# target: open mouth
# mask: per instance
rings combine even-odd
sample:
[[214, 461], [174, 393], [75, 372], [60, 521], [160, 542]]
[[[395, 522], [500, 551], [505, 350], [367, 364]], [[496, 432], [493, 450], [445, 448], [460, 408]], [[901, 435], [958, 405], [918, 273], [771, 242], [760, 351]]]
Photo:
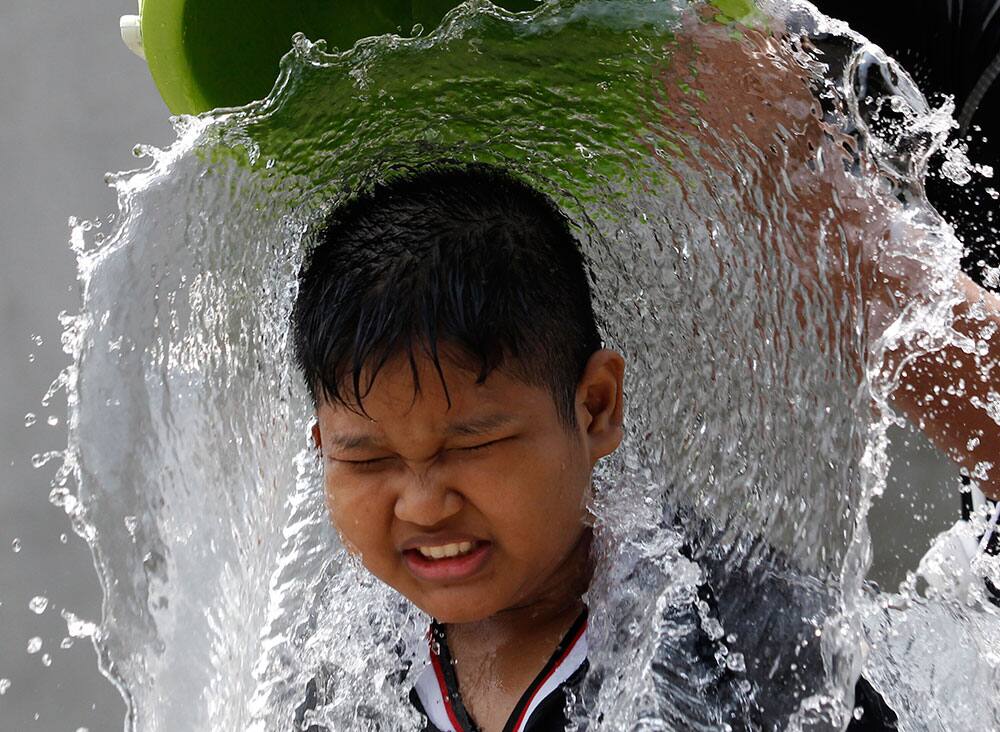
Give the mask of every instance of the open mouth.
[[432, 546], [420, 546], [403, 552], [404, 559], [411, 572], [420, 579], [431, 581], [454, 581], [468, 578], [477, 573], [487, 561], [492, 551], [492, 543], [484, 541], [463, 541], [454, 543]]
[[467, 542], [454, 543], [440, 546], [426, 547], [418, 547], [417, 550], [424, 558], [431, 559], [441, 559], [467, 555], [472, 552], [478, 542]]

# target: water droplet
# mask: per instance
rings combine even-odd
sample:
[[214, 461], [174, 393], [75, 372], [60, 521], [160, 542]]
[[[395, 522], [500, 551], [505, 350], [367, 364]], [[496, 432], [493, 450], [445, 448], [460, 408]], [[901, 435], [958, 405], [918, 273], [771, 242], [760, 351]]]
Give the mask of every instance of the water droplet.
[[66, 389], [71, 380], [71, 375], [72, 371], [69, 369], [64, 369], [57, 378], [53, 380], [41, 401], [42, 406], [48, 407], [56, 394]]
[[53, 415], [48, 417], [46, 421], [49, 426], [54, 427], [59, 424], [59, 418]]
[[27, 359], [29, 363], [34, 363], [36, 359], [36, 355], [33, 353], [29, 353]]
[[62, 544], [67, 544], [68, 542], [68, 538], [67, 534], [63, 533], [61, 533], [59, 539]]
[[60, 643], [60, 648], [64, 650], [72, 648], [74, 644], [74, 640], [69, 637], [64, 637]]
[[27, 646], [27, 653], [32, 655], [37, 653], [41, 649], [43, 642], [41, 638], [37, 636], [29, 639]]
[[29, 609], [37, 615], [43, 614], [46, 610], [48, 606], [48, 598], [41, 596], [35, 596], [29, 603]]
[[50, 667], [52, 663], [51, 655], [47, 653], [42, 655], [41, 660], [42, 665], [46, 667]]
[[20, 538], [15, 538], [11, 544], [12, 551], [15, 553], [20, 553], [22, 547]]
[[42, 468], [52, 460], [63, 456], [63, 453], [59, 451], [49, 451], [44, 453], [38, 453], [32, 456], [31, 461], [32, 466], [37, 469]]
[[945, 149], [945, 161], [941, 167], [941, 173], [943, 176], [959, 186], [963, 186], [969, 183], [972, 179], [973, 168], [965, 150], [954, 144]]
[[97, 626], [93, 623], [81, 619], [71, 612], [64, 609], [61, 614], [67, 625], [68, 634], [73, 638], [92, 638], [97, 632]]
[[10, 688], [12, 684], [9, 678], [0, 678], [0, 696], [5, 695]]
[[31, 340], [34, 345], [39, 346], [43, 345], [43, 340], [41, 336], [37, 334], [31, 334]]
[[30, 412], [25, 415], [24, 420], [25, 427], [32, 427], [37, 421], [37, 416], [33, 413]]

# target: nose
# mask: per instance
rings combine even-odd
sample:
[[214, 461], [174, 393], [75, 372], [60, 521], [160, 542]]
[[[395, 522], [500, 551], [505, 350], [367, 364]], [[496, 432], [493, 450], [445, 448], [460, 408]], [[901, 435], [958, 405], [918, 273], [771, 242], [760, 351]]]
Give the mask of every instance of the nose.
[[462, 508], [464, 500], [460, 493], [449, 487], [447, 482], [435, 479], [425, 473], [420, 475], [415, 471], [408, 471], [405, 477], [401, 477], [401, 484], [398, 491], [394, 508], [394, 514], [399, 520], [419, 526], [430, 527], [440, 524], [458, 513]]

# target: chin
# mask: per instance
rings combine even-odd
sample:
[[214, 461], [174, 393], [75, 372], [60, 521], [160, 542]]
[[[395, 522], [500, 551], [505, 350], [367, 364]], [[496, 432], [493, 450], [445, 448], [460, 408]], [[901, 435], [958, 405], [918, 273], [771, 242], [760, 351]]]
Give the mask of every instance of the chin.
[[[479, 622], [490, 618], [500, 610], [491, 603], [479, 602], [472, 598], [463, 600], [460, 596], [453, 599], [423, 597], [418, 601], [410, 598], [418, 608], [442, 624], [458, 624]], [[455, 596], [461, 593], [455, 591]]]

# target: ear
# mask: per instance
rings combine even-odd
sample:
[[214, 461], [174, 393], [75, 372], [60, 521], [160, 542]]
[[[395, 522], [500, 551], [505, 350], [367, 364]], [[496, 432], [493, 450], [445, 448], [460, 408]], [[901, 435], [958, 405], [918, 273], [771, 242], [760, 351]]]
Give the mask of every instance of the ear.
[[576, 394], [576, 407], [578, 424], [588, 446], [592, 464], [612, 453], [620, 444], [623, 438], [623, 396], [624, 358], [614, 350], [602, 349], [591, 355], [579, 382]]
[[318, 420], [314, 420], [311, 429], [313, 444], [318, 451], [322, 451], [322, 438]]

